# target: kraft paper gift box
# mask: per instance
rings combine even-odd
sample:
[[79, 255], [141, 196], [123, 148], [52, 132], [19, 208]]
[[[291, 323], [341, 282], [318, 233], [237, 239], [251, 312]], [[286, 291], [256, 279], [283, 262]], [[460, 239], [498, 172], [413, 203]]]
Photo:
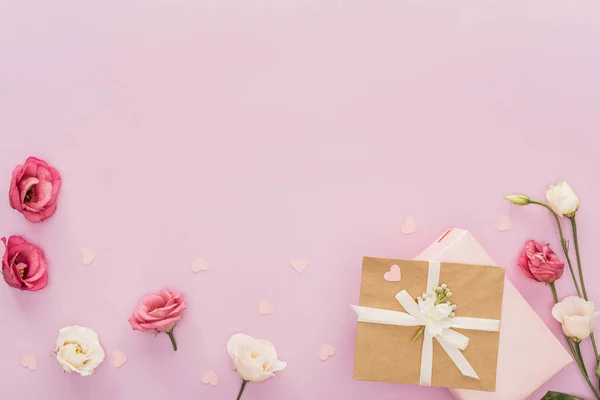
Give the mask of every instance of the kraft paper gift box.
[[[438, 386], [453, 388], [465, 388], [490, 391], [496, 388], [496, 370], [504, 279], [504, 268], [454, 263], [363, 257], [363, 263], [359, 306], [353, 306], [358, 315], [354, 373], [354, 379]], [[396, 279], [383, 279], [386, 272], [399, 267], [400, 273]], [[446, 297], [447, 290], [451, 290], [451, 294]]]
[[[520, 400], [525, 399], [572, 361], [570, 355], [511, 283], [505, 280], [502, 313], [502, 325], [500, 336], [496, 389], [495, 393], [461, 389], [450, 389], [455, 398], [462, 400]], [[454, 228], [447, 231], [414, 259], [421, 260], [436, 259], [445, 262], [460, 262], [493, 266], [497, 265], [469, 231]]]

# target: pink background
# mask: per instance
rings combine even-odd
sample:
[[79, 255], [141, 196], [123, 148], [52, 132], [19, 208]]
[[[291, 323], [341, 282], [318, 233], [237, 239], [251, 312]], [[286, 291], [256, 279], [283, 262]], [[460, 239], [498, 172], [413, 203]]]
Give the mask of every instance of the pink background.
[[[42, 157], [60, 169], [64, 179], [57, 213], [45, 223], [30, 224], [5, 201], [0, 209], [1, 235], [22, 234], [45, 249], [50, 269], [50, 285], [39, 293], [23, 293], [0, 284], [1, 397], [12, 400], [47, 399], [234, 399], [240, 383], [224, 347], [231, 334], [240, 331], [272, 340], [289, 367], [268, 382], [248, 385], [244, 400], [345, 399], [451, 399], [446, 389], [352, 381], [355, 317], [347, 304], [357, 302], [362, 255], [412, 258], [450, 225], [470, 229], [558, 336], [559, 328], [550, 316], [551, 290], [522, 278], [514, 264], [525, 239], [547, 240], [559, 250], [554, 223], [540, 207], [516, 208], [501, 197], [517, 190], [541, 199], [547, 184], [567, 178], [584, 200], [580, 214], [583, 260], [592, 297], [600, 302], [599, 271], [594, 255], [600, 223], [600, 191], [597, 184], [600, 87], [600, 5], [598, 1], [519, 0], [465, 1], [158, 0], [150, 1], [0, 0], [0, 188], [8, 189], [12, 169], [29, 155]], [[127, 319], [140, 296], [163, 287], [182, 290], [190, 306], [176, 332], [181, 351], [172, 351], [167, 337], [131, 331]], [[50, 355], [59, 327], [85, 323], [98, 332], [109, 357], [89, 379], [65, 374]], [[591, 397], [574, 364], [531, 397], [538, 400], [548, 388]], [[79, 251], [84, 244], [96, 250], [98, 259], [88, 268], [81, 265]], [[39, 358], [39, 370], [32, 373], [18, 364], [21, 357], [32, 352]], [[188, 265], [200, 255], [212, 265], [208, 272], [192, 275]], [[302, 276], [289, 267], [290, 258], [303, 256], [311, 262]], [[317, 359], [320, 344], [334, 344], [338, 353], [324, 363]], [[125, 351], [130, 361], [118, 370], [110, 364], [114, 349]], [[212, 368], [221, 379], [217, 387], [202, 385], [200, 375]], [[406, 216], [414, 217], [419, 230], [407, 237], [399, 232]], [[266, 317], [256, 313], [259, 298], [271, 300], [276, 312]], [[510, 216], [514, 228], [502, 234], [494, 228], [502, 212]], [[574, 292], [567, 278], [558, 284], [561, 296]]]

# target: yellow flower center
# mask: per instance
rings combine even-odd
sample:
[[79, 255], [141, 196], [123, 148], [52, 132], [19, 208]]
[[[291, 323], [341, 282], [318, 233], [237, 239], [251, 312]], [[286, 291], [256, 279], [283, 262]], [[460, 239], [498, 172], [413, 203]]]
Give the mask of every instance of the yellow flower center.
[[24, 203], [27, 203], [31, 201], [33, 196], [33, 186], [27, 190], [27, 191], [25, 196], [23, 200]]
[[65, 346], [66, 345], [70, 344], [75, 345], [75, 353], [79, 355], [79, 354], [83, 354], [83, 350], [80, 344], [76, 342], [65, 342]]

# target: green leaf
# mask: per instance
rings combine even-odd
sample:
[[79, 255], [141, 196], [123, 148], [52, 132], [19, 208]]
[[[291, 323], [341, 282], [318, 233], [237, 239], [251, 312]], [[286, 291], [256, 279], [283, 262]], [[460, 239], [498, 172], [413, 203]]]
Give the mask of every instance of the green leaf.
[[583, 399], [577, 397], [562, 393], [550, 391], [548, 391], [541, 400], [581, 400]]
[[600, 362], [596, 371], [596, 375], [599, 379], [600, 378]]

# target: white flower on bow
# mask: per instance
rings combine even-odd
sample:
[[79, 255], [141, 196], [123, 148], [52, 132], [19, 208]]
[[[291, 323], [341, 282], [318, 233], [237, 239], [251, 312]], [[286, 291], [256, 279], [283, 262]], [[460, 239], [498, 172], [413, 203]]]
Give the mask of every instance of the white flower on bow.
[[453, 313], [453, 308], [448, 304], [444, 303], [436, 305], [436, 301], [435, 297], [429, 295], [424, 301], [420, 296], [417, 300], [425, 325], [425, 331], [433, 337], [440, 335], [447, 329], [451, 328], [451, 316]]
[[90, 328], [76, 325], [60, 329], [55, 351], [57, 359], [65, 371], [70, 373], [75, 372], [83, 376], [88, 376], [92, 374], [94, 370], [105, 358], [105, 353], [99, 341], [98, 334]]
[[435, 288], [427, 293], [424, 293], [416, 299], [418, 307], [419, 313], [414, 313], [413, 317], [417, 319], [421, 327], [413, 338], [413, 342], [424, 332], [432, 337], [437, 337], [443, 335], [446, 331], [452, 327], [452, 318], [455, 317], [455, 311], [457, 306], [446, 300], [453, 295], [445, 283], [440, 286]]

